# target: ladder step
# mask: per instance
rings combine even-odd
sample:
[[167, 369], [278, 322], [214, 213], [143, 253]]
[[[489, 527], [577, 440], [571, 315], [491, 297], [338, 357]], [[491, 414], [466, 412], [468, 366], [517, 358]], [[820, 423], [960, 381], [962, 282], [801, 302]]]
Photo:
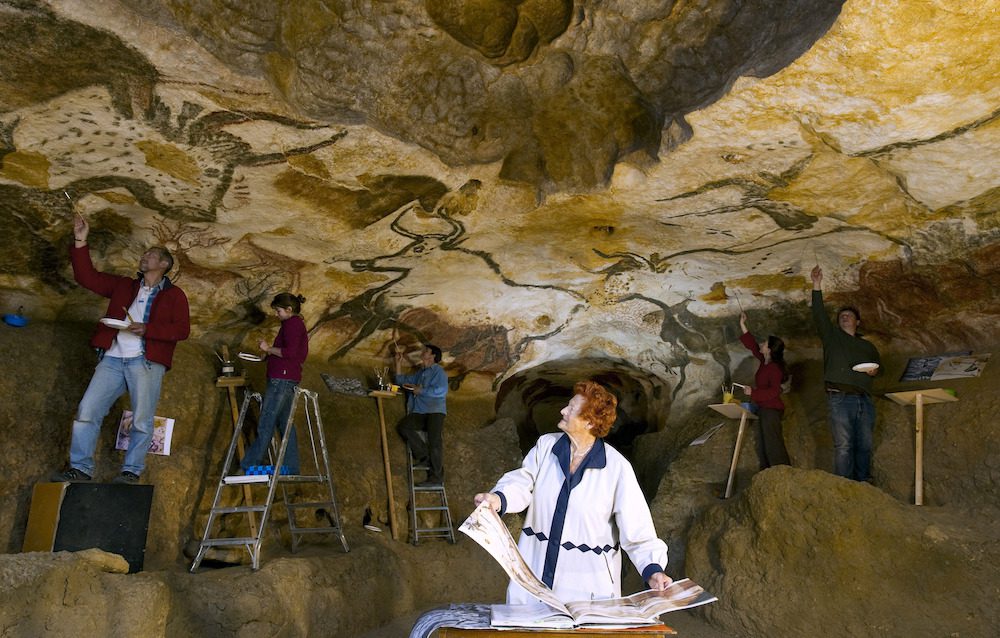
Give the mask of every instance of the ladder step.
[[237, 485], [241, 485], [259, 483], [267, 483], [270, 478], [270, 475], [232, 475], [223, 477], [223, 483], [228, 486]]
[[326, 481], [326, 477], [319, 475], [280, 475], [278, 483], [321, 483]]
[[211, 511], [214, 514], [241, 513], [256, 512], [263, 512], [267, 505], [253, 505], [251, 506], [241, 506], [219, 507], [213, 507]]
[[287, 507], [294, 509], [313, 508], [320, 508], [331, 509], [334, 507], [333, 503], [324, 501], [325, 502], [291, 502], [287, 503]]
[[429, 506], [425, 507], [418, 507], [414, 508], [417, 512], [426, 511], [446, 511], [450, 508], [443, 506]]
[[201, 541], [201, 547], [225, 546], [245, 545], [257, 543], [257, 539], [250, 537], [244, 537], [242, 538], [217, 538], [205, 539]]
[[[301, 405], [305, 422], [299, 421], [298, 432], [307, 432], [316, 464], [307, 474], [280, 474], [227, 475], [220, 477], [199, 550], [191, 568], [192, 573], [201, 564], [207, 548], [243, 546], [250, 554], [253, 570], [258, 569], [263, 538], [256, 536], [232, 538], [212, 537], [212, 526], [221, 514], [243, 514], [247, 516], [251, 534], [261, 534], [275, 507], [280, 507], [282, 500], [288, 509], [289, 517], [288, 525], [292, 534], [292, 552], [296, 550], [298, 537], [307, 534], [333, 534], [339, 536], [345, 552], [350, 551], [340, 525], [340, 516], [330, 473], [331, 469], [326, 447], [317, 397], [314, 392], [296, 387], [286, 427], [296, 427], [294, 416]], [[234, 424], [234, 429], [223, 467], [226, 474], [238, 468], [235, 456], [242, 433], [242, 427], [253, 401], [262, 404], [262, 395], [248, 390]], [[219, 506], [225, 487], [247, 486], [266, 487], [266, 496], [250, 498], [249, 489], [245, 493], [245, 501], [261, 498], [264, 502], [258, 505]], [[336, 521], [336, 525], [317, 527], [296, 527], [293, 512], [307, 509], [324, 509], [330, 521]], [[292, 502], [296, 497], [317, 498], [317, 495], [288, 494], [299, 491], [283, 489], [289, 484], [320, 484], [329, 486], [331, 501]], [[272, 446], [273, 467], [281, 467], [284, 460], [286, 442], [282, 442], [275, 455]], [[230, 388], [230, 399], [235, 396], [235, 386], [218, 386]], [[261, 521], [254, 522], [254, 512], [261, 515]], [[280, 495], [276, 489], [279, 483], [283, 488]], [[321, 492], [318, 498], [325, 498]], [[324, 523], [321, 518], [315, 522]]]
[[333, 527], [318, 527], [314, 528], [310, 527], [295, 527], [290, 529], [293, 534], [310, 534], [331, 533], [340, 534], [341, 530]]

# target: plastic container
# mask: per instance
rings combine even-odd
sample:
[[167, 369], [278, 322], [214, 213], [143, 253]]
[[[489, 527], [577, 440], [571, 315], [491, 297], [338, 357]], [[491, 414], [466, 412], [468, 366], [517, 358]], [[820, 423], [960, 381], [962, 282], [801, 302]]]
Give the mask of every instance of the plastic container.
[[25, 327], [28, 323], [28, 319], [20, 314], [5, 314], [3, 317], [4, 322], [9, 325], [13, 327]]

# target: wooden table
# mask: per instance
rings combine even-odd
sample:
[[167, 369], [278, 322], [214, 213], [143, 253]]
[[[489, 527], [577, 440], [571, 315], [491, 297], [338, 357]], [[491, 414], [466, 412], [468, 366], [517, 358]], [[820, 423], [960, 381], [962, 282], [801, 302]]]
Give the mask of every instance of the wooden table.
[[380, 390], [373, 390], [367, 395], [376, 399], [379, 421], [380, 435], [388, 502], [388, 512], [391, 535], [394, 540], [398, 540], [398, 530], [395, 511], [395, 507], [390, 460], [384, 413], [383, 399], [399, 397], [402, 393]]
[[648, 638], [664, 638], [669, 635], [676, 635], [677, 631], [663, 624], [643, 627], [614, 629], [602, 628], [582, 628], [571, 630], [550, 630], [526, 628], [522, 629], [464, 629], [444, 627], [438, 629], [439, 638], [577, 638], [581, 636], [594, 637], [609, 637], [626, 638], [634, 636], [642, 636]]
[[942, 388], [931, 388], [927, 389], [901, 392], [886, 393], [884, 396], [901, 405], [915, 405], [916, 410], [915, 433], [915, 505], [923, 505], [923, 482], [922, 478], [923, 472], [922, 462], [923, 452], [923, 408], [925, 404], [945, 402], [954, 402], [959, 399]]
[[721, 404], [712, 404], [708, 407], [728, 418], [740, 420], [736, 442], [734, 448], [729, 475], [725, 492], [724, 498], [728, 498], [731, 496], [740, 450], [745, 432], [746, 422], [750, 419], [757, 419], [757, 416], [745, 409], [739, 403], [725, 403]]

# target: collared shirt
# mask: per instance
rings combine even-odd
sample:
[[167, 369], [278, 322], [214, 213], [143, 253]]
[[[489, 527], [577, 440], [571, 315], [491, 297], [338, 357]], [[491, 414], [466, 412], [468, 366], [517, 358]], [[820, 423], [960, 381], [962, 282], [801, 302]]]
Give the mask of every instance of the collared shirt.
[[[142, 279], [137, 293], [128, 310], [128, 316], [143, 323], [149, 323], [149, 313], [154, 297], [164, 288], [165, 278], [161, 278], [157, 284], [151, 287], [145, 285], [145, 279]], [[144, 338], [126, 330], [119, 330], [111, 347], [106, 354], [113, 357], [128, 358], [142, 356], [145, 351]]]
[[426, 368], [422, 368], [414, 374], [395, 374], [395, 381], [400, 384], [409, 384], [422, 386], [420, 394], [409, 393], [407, 404], [408, 412], [419, 414], [446, 414], [446, 397], [448, 390], [448, 383], [447, 376], [442, 366], [436, 363]]

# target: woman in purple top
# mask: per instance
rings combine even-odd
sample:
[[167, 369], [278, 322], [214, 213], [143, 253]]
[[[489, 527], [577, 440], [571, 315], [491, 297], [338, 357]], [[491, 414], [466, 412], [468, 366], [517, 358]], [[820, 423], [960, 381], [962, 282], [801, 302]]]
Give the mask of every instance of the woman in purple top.
[[[281, 326], [273, 344], [269, 346], [265, 340], [260, 340], [259, 347], [266, 357], [267, 371], [267, 386], [262, 400], [257, 437], [245, 454], [241, 462], [241, 469], [245, 472], [252, 466], [261, 465], [277, 424], [282, 437], [292, 408], [295, 390], [301, 380], [303, 364], [308, 353], [308, 336], [303, 319], [299, 315], [305, 297], [284, 292], [275, 296], [271, 304], [281, 322]], [[282, 465], [286, 467], [289, 474], [296, 475], [300, 472], [296, 432], [293, 427], [286, 449]]]
[[760, 363], [755, 375], [755, 384], [750, 391], [750, 399], [757, 407], [757, 451], [761, 470], [776, 465], [789, 465], [790, 461], [783, 439], [781, 420], [783, 415], [784, 405], [781, 399], [782, 385], [789, 377], [784, 359], [784, 341], [773, 335], [758, 344], [747, 328], [745, 313], [741, 313], [740, 320], [741, 333], [740, 341]]

